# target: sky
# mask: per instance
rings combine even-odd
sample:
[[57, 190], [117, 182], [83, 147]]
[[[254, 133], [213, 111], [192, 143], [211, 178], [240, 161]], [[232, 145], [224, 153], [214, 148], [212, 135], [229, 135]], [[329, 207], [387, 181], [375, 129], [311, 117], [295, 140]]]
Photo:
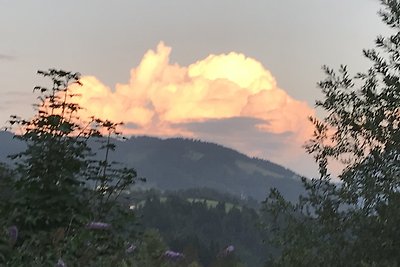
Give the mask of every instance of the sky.
[[380, 7], [377, 0], [209, 0], [198, 1], [178, 0], [125, 0], [107, 1], [103, 0], [67, 1], [41, 0], [32, 1], [0, 0], [0, 125], [5, 125], [9, 115], [16, 114], [28, 118], [34, 114], [31, 104], [36, 101], [31, 88], [46, 83], [35, 71], [56, 68], [82, 73], [83, 88], [72, 88], [82, 94], [79, 103], [85, 107], [86, 116], [93, 114], [105, 118], [125, 122], [124, 132], [128, 135], [149, 135], [163, 137], [181, 136], [215, 142], [238, 150], [248, 155], [270, 160], [309, 177], [316, 176], [316, 165], [302, 146], [312, 133], [312, 126], [307, 120], [307, 116], [321, 116], [321, 111], [315, 110], [314, 102], [322, 97], [316, 83], [324, 78], [321, 66], [326, 65], [336, 68], [341, 64], [347, 64], [351, 73], [367, 70], [369, 63], [362, 55], [362, 48], [373, 48], [375, 36], [388, 32], [377, 14]]

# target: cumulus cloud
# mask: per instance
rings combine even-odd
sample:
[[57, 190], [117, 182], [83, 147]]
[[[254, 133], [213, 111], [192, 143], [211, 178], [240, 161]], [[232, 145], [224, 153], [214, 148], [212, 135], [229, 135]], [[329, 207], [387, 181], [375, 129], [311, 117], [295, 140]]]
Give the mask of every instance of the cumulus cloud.
[[[124, 130], [126, 134], [140, 134], [164, 136], [208, 137], [212, 131], [216, 141], [234, 136], [231, 140], [242, 145], [231, 145], [247, 153], [253, 154], [250, 147], [246, 148], [246, 143], [251, 144], [254, 139], [271, 138], [287, 151], [294, 147], [299, 148], [312, 132], [312, 127], [307, 121], [307, 117], [314, 114], [314, 110], [304, 102], [294, 99], [279, 87], [273, 75], [259, 62], [242, 54], [233, 52], [227, 54], [211, 55], [188, 66], [169, 63], [171, 48], [160, 42], [155, 50], [148, 50], [137, 67], [132, 69], [129, 82], [118, 84], [112, 90], [94, 76], [86, 76], [82, 78], [83, 87], [74, 88], [80, 95], [79, 104], [86, 108], [86, 114], [128, 123]], [[215, 125], [222, 121], [226, 127]], [[248, 128], [243, 135], [237, 134], [243, 132], [243, 128]], [[274, 160], [274, 155], [270, 155], [270, 159]]]
[[212, 120], [200, 123], [194, 122], [186, 125], [190, 130], [196, 133], [196, 137], [202, 140], [210, 141], [218, 143], [245, 153], [250, 156], [271, 160], [284, 166], [296, 171], [300, 174], [310, 177], [316, 175], [316, 166], [313, 159], [310, 155], [304, 153], [304, 149], [302, 146], [304, 140], [299, 139], [296, 132], [275, 133], [262, 131], [256, 126], [262, 121], [258, 119], [242, 117], [228, 119]]
[[15, 59], [16, 58], [10, 55], [2, 54], [0, 54], [0, 60], [5, 60], [10, 61]]

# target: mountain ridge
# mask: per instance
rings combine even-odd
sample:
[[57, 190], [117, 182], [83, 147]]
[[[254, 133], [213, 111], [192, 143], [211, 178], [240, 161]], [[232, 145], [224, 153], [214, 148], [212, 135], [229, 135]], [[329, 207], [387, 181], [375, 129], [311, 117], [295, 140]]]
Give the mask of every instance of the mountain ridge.
[[[269, 189], [275, 187], [279, 189], [283, 196], [294, 202], [302, 191], [300, 176], [288, 169], [272, 162], [257, 158], [252, 158], [233, 149], [217, 144], [194, 139], [178, 138], [170, 138], [162, 139], [157, 137], [143, 136], [133, 136], [124, 140], [115, 139], [116, 151], [111, 156], [110, 160], [117, 161], [136, 169], [140, 177], [145, 177], [148, 182], [140, 186], [146, 188], [154, 188], [162, 190], [179, 190], [193, 188], [210, 188], [235, 195], [244, 198], [250, 197], [260, 201], [264, 200], [269, 193]], [[0, 135], [0, 161], [10, 162], [5, 156], [22, 151], [25, 145], [14, 138], [12, 133], [3, 131]], [[90, 143], [95, 151], [98, 144]], [[100, 152], [97, 157], [102, 157]]]

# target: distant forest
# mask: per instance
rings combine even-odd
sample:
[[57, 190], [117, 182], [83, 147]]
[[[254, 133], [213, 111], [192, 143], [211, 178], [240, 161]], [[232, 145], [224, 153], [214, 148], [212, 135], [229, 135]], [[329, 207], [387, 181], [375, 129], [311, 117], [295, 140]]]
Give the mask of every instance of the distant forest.
[[185, 191], [162, 193], [156, 191], [136, 192], [132, 195], [139, 196], [136, 202], [135, 210], [143, 229], [154, 229], [158, 231], [168, 246], [175, 251], [183, 251], [188, 262], [197, 262], [204, 266], [218, 266], [226, 259], [222, 256], [226, 247], [232, 246], [236, 249], [229, 259], [229, 262], [241, 263], [245, 266], [262, 266], [266, 259], [263, 237], [264, 233], [261, 229], [261, 222], [259, 212], [255, 209], [248, 206], [248, 204], [256, 204], [243, 201], [233, 196], [219, 193], [215, 190], [203, 189], [193, 189]]

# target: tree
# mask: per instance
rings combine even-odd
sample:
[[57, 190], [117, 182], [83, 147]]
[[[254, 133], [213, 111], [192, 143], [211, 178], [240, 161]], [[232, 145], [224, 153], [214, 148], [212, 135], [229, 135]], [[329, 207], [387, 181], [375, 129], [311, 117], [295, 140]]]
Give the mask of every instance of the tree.
[[[189, 194], [185, 191], [164, 193], [155, 195], [154, 191], [147, 193], [137, 200], [137, 213], [145, 229], [157, 229], [164, 240], [171, 250], [181, 252], [186, 256], [182, 262], [188, 264], [194, 262], [206, 266], [236, 266], [240, 262], [247, 266], [260, 266], [264, 253], [259, 229], [256, 224], [259, 218], [257, 211], [242, 205], [233, 205], [234, 202], [239, 203], [238, 199], [233, 199], [233, 203], [219, 202], [205, 198], [202, 193], [203, 191], [207, 197], [210, 192], [202, 190], [198, 191], [192, 189], [187, 191], [195, 194]], [[226, 195], [215, 192], [214, 199], [224, 199]]]
[[13, 197], [13, 193], [10, 189], [9, 191], [9, 186], [12, 182], [14, 175], [13, 171], [5, 164], [0, 162], [0, 217], [2, 215], [1, 211], [4, 210], [2, 206], [3, 206], [6, 200], [11, 198]]
[[[275, 219], [273, 223], [265, 226], [275, 234], [274, 241], [280, 251], [280, 256], [269, 261], [270, 266], [400, 266], [400, 229], [398, 225], [400, 217], [400, 2], [396, 0], [380, 0], [384, 8], [379, 13], [386, 24], [393, 30], [393, 34], [388, 37], [377, 36], [375, 49], [364, 50], [364, 56], [371, 61], [372, 65], [366, 73], [358, 73], [352, 79], [346, 66], [341, 66], [338, 73], [327, 67], [323, 68], [327, 76], [319, 85], [325, 97], [315, 104], [326, 111], [326, 117], [321, 121], [315, 118], [310, 118], [315, 126], [314, 136], [306, 146], [307, 151], [314, 156], [319, 166], [319, 178], [309, 180], [303, 179], [307, 193], [295, 205], [288, 202], [274, 189], [264, 203], [264, 211]], [[339, 160], [344, 166], [338, 178], [339, 184], [333, 179], [328, 167], [332, 160]]]
[[[93, 117], [86, 121], [79, 117], [80, 106], [73, 102], [75, 95], [70, 92], [71, 85], [81, 86], [79, 74], [53, 69], [48, 71], [38, 71], [40, 75], [51, 79], [51, 87], [36, 86], [33, 90], [39, 92], [39, 103], [35, 106], [36, 114], [33, 118], [26, 120], [16, 116], [11, 116], [10, 122], [19, 133], [16, 137], [25, 142], [27, 146], [26, 150], [12, 157], [16, 163], [16, 177], [10, 184], [14, 196], [2, 205], [0, 222], [9, 233], [10, 245], [1, 251], [8, 251], [2, 260], [7, 266], [54, 266], [58, 260], [60, 266], [65, 262], [79, 266], [114, 266], [128, 260], [125, 250], [134, 234], [129, 227], [133, 219], [133, 214], [117, 200], [123, 191], [138, 180], [135, 169], [121, 168], [110, 162], [108, 155], [115, 148], [110, 138], [120, 135], [116, 128], [119, 124]], [[103, 159], [97, 160], [88, 142], [94, 139], [98, 140], [105, 155]], [[107, 133], [104, 139], [102, 133]]]

